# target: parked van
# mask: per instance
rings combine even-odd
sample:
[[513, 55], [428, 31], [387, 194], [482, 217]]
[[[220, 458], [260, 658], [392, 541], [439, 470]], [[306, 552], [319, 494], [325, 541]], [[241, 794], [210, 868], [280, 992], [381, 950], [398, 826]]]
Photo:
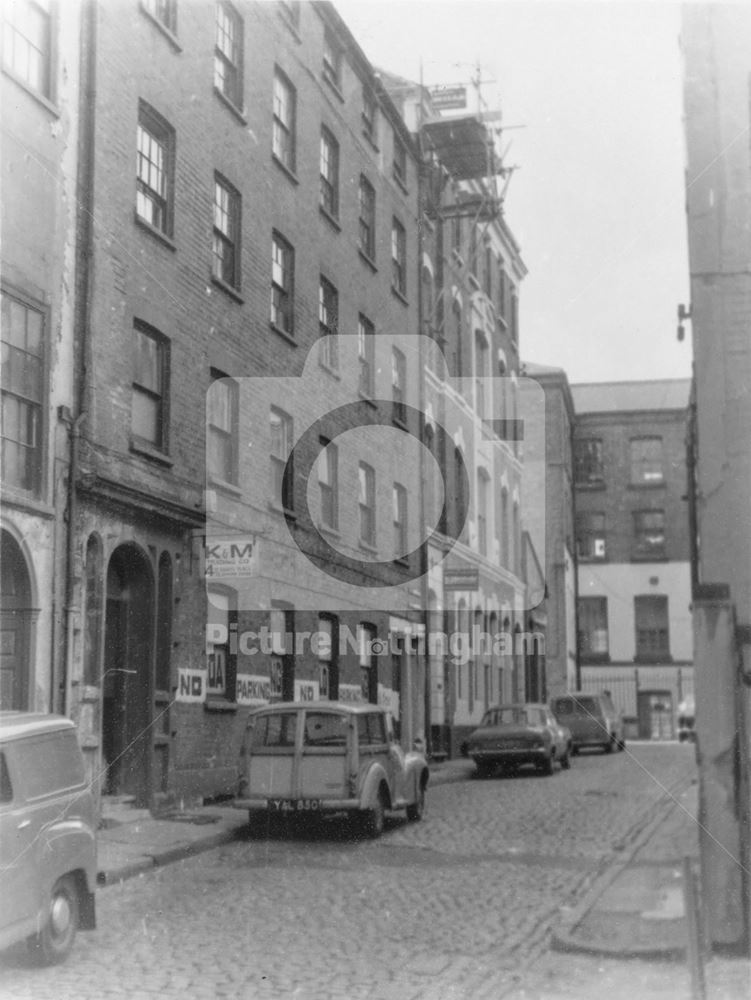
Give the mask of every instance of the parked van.
[[72, 720], [58, 716], [21, 712], [0, 711], [0, 934], [0, 949], [26, 939], [32, 952], [44, 965], [64, 961], [72, 947], [78, 928], [95, 929], [95, 892], [97, 868], [94, 804], [85, 776], [83, 759]]
[[599, 746], [607, 753], [625, 748], [625, 742], [623, 718], [615, 708], [608, 692], [594, 693], [575, 692], [553, 698], [551, 702], [552, 711], [559, 723], [569, 729], [572, 735], [572, 752], [576, 754], [581, 747]]

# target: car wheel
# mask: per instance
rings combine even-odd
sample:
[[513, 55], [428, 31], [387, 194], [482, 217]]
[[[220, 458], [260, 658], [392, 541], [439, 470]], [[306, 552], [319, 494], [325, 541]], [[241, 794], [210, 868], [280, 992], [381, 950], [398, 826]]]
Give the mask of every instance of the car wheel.
[[476, 761], [476, 776], [479, 778], [487, 778], [494, 772], [495, 765], [486, 761]]
[[421, 785], [418, 791], [418, 795], [415, 802], [407, 806], [406, 814], [409, 821], [414, 822], [420, 821], [423, 817], [425, 804], [425, 788]]
[[48, 910], [45, 921], [39, 933], [28, 940], [31, 954], [42, 964], [49, 965], [62, 962], [71, 951], [79, 924], [79, 899], [77, 886], [73, 877], [67, 874], [56, 882], [50, 895]]
[[374, 808], [366, 811], [364, 817], [364, 824], [366, 835], [376, 840], [383, 833], [385, 822], [385, 802], [383, 792], [379, 790]]
[[550, 756], [548, 756], [540, 767], [541, 772], [546, 775], [552, 775], [554, 772], [554, 753], [552, 750]]
[[566, 750], [560, 760], [562, 770], [567, 770], [571, 768], [570, 753], [570, 749], [568, 746]]
[[578, 746], [574, 745], [571, 748], [571, 754], [572, 756], [576, 756], [579, 754], [579, 750]]
[[619, 752], [624, 751], [626, 746], [626, 742], [624, 738], [621, 738], [617, 743], [617, 748]]
[[604, 753], [608, 754], [612, 754], [615, 744], [615, 739], [611, 736], [608, 742], [603, 745]]

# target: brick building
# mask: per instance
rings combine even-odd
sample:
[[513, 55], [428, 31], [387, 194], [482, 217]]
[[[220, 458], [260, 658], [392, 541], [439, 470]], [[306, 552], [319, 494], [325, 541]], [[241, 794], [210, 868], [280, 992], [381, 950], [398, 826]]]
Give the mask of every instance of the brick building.
[[694, 355], [694, 378], [690, 443], [694, 557], [693, 626], [696, 651], [696, 717], [700, 787], [700, 848], [706, 921], [713, 942], [751, 950], [751, 836], [751, 539], [749, 511], [751, 484], [751, 170], [749, 83], [751, 71], [751, 12], [745, 5], [695, 4], [683, 8], [684, 96], [687, 158], [686, 195], [691, 283], [690, 315]]
[[581, 684], [585, 690], [610, 689], [616, 704], [631, 721], [631, 734], [649, 738], [674, 737], [679, 701], [692, 690], [693, 649], [690, 625], [690, 574], [685, 441], [690, 381], [676, 380], [580, 384], [571, 386], [576, 414], [574, 436], [574, 465], [578, 586], [578, 623]]
[[66, 472], [69, 455], [69, 431], [74, 392], [72, 374], [77, 203], [79, 68], [79, 22], [77, 9], [63, 20], [45, 5], [4, 4], [2, 10], [2, 72], [0, 90], [3, 112], [2, 167], [2, 246], [0, 259], [2, 351], [2, 472], [1, 521], [2, 643], [0, 654], [0, 706], [5, 709], [60, 710], [64, 707], [66, 630], [72, 609], [64, 514], [69, 503]]
[[[418, 177], [412, 139], [357, 44], [330, 4], [133, 3], [87, 5], [80, 40], [85, 59], [81, 178], [90, 224], [77, 235], [87, 277], [78, 290], [76, 427], [73, 600], [80, 610], [71, 633], [68, 712], [77, 719], [91, 766], [107, 792], [131, 794], [144, 803], [226, 794], [231, 790], [247, 707], [276, 697], [362, 697], [391, 704], [407, 744], [424, 729], [423, 662], [415, 653], [414, 537], [421, 503], [412, 402], [419, 379], [410, 350], [394, 355], [396, 342], [416, 334], [418, 323], [417, 214]], [[373, 445], [371, 432], [388, 424], [389, 447]], [[290, 443], [304, 439], [288, 464]], [[349, 416], [328, 411], [349, 404]]]

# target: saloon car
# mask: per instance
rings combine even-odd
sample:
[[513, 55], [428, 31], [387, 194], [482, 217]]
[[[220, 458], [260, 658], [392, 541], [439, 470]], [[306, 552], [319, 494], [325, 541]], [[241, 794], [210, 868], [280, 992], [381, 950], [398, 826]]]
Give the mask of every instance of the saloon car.
[[355, 819], [369, 836], [378, 837], [383, 830], [386, 810], [406, 810], [407, 819], [415, 821], [422, 819], [429, 772], [423, 753], [405, 752], [395, 738], [390, 713], [374, 704], [351, 704], [325, 701], [279, 703], [251, 711], [241, 753], [238, 786], [234, 806], [248, 811], [251, 826], [262, 816], [287, 816], [305, 820], [336, 814], [347, 814]]
[[73, 721], [60, 716], [3, 710], [0, 714], [0, 926], [0, 949], [26, 940], [33, 955], [42, 965], [64, 961], [71, 949], [78, 929], [94, 929], [97, 862], [94, 806]]
[[502, 705], [491, 707], [485, 712], [479, 727], [472, 732], [467, 740], [467, 753], [476, 763], [478, 776], [488, 776], [499, 764], [512, 769], [529, 763], [546, 774], [552, 774], [556, 763], [564, 769], [570, 768], [571, 734], [565, 727], [560, 726], [546, 705], [535, 703]]

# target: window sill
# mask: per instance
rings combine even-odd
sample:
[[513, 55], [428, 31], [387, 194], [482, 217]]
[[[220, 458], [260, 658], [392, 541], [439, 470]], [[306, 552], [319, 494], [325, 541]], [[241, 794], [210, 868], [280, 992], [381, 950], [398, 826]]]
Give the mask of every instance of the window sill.
[[379, 153], [380, 149], [373, 135], [368, 132], [364, 127], [362, 133], [363, 137], [371, 148], [375, 153]]
[[244, 300], [238, 289], [228, 283], [218, 276], [212, 273], [211, 278], [212, 283], [236, 302], [240, 304], [244, 304]]
[[409, 306], [409, 301], [404, 293], [399, 289], [393, 285], [391, 287], [392, 294], [405, 306]]
[[482, 291], [480, 283], [478, 279], [474, 273], [470, 273], [468, 276], [469, 284], [477, 291]]
[[172, 459], [165, 453], [148, 442], [139, 439], [132, 436], [129, 443], [130, 451], [166, 467], [172, 467], [174, 463]]
[[606, 488], [606, 484], [604, 480], [591, 482], [575, 482], [574, 486], [576, 490], [592, 491], [605, 490]]
[[368, 266], [373, 272], [373, 273], [377, 273], [378, 269], [374, 259], [369, 256], [362, 248], [363, 247], [358, 247], [358, 253], [360, 257]]
[[345, 104], [345, 98], [338, 83], [330, 78], [331, 77], [324, 72], [322, 72], [322, 78], [326, 84], [336, 96], [341, 103]]
[[165, 232], [159, 229], [140, 216], [136, 211], [134, 217], [137, 225], [156, 239], [173, 252], [177, 251], [177, 244]]
[[409, 195], [409, 189], [405, 181], [401, 178], [395, 173], [392, 173], [393, 179], [398, 188], [404, 193], [402, 194]]
[[215, 85], [214, 86], [214, 93], [220, 101], [235, 117], [241, 124], [246, 125], [249, 123], [243, 109], [240, 108]]
[[359, 399], [367, 404], [375, 410], [378, 410], [378, 405], [374, 400], [371, 394], [366, 393], [359, 389], [358, 390], [358, 395]]
[[404, 431], [408, 431], [408, 427], [407, 422], [397, 417], [392, 417], [392, 424], [396, 427]]
[[280, 516], [282, 516], [287, 520], [297, 521], [297, 514], [291, 509], [283, 506], [272, 501], [268, 501], [268, 510]]
[[366, 552], [372, 555], [378, 555], [378, 551], [375, 545], [361, 538], [358, 541], [358, 546], [361, 550]]
[[409, 559], [402, 557], [394, 557], [393, 561], [395, 565], [404, 568], [409, 568]]
[[674, 662], [668, 650], [662, 653], [635, 654], [633, 661], [636, 664], [648, 665], [667, 664]]
[[316, 528], [320, 534], [327, 536], [335, 540], [340, 540], [341, 536], [340, 531], [335, 527], [318, 522]]
[[272, 152], [272, 159], [275, 164], [294, 185], [299, 185], [299, 180], [295, 172], [280, 159], [276, 154]]
[[208, 476], [210, 487], [217, 489], [226, 494], [238, 498], [242, 497], [242, 491], [237, 485], [230, 483], [225, 480], [219, 479], [213, 476]]
[[341, 232], [341, 226], [337, 218], [330, 213], [326, 208], [319, 204], [319, 212], [326, 220], [330, 226], [338, 232]]
[[208, 696], [204, 704], [204, 708], [206, 712], [227, 713], [235, 713], [238, 708], [237, 703], [231, 702], [219, 696]]
[[630, 490], [648, 490], [661, 489], [665, 487], [666, 483], [664, 479], [660, 480], [660, 481], [629, 483], [627, 488]]
[[324, 371], [330, 376], [338, 381], [341, 381], [341, 375], [339, 371], [333, 368], [322, 361], [319, 360], [319, 367]]
[[580, 662], [583, 664], [608, 664], [611, 662], [609, 653], [595, 654], [597, 653], [580, 653]]
[[160, 31], [170, 44], [175, 51], [179, 53], [182, 52], [182, 47], [174, 33], [162, 22], [141, 2], [140, 7], [141, 11], [156, 28]]
[[33, 88], [10, 68], [6, 66], [2, 66], [2, 72], [12, 80], [31, 97], [55, 117], [59, 118], [61, 113], [59, 108], [52, 100]]
[[278, 12], [281, 19], [298, 44], [302, 44], [302, 40], [298, 28], [291, 20], [289, 16], [281, 5], [279, 6]]
[[462, 268], [464, 267], [464, 258], [458, 250], [454, 248], [451, 252], [451, 256], [458, 266]]
[[298, 344], [293, 335], [275, 324], [272, 320], [270, 323], [270, 328], [280, 337], [292, 346], [297, 347]]
[[2, 499], [3, 505], [8, 505], [32, 512], [44, 518], [51, 519], [55, 517], [55, 511], [54, 507], [37, 498], [31, 493], [4, 483], [2, 489]]
[[579, 564], [604, 564], [608, 562], [608, 558], [599, 556], [590, 556], [578, 555], [577, 560]]
[[631, 562], [646, 563], [660, 563], [669, 561], [667, 556], [664, 551], [659, 553], [632, 553], [631, 558]]

